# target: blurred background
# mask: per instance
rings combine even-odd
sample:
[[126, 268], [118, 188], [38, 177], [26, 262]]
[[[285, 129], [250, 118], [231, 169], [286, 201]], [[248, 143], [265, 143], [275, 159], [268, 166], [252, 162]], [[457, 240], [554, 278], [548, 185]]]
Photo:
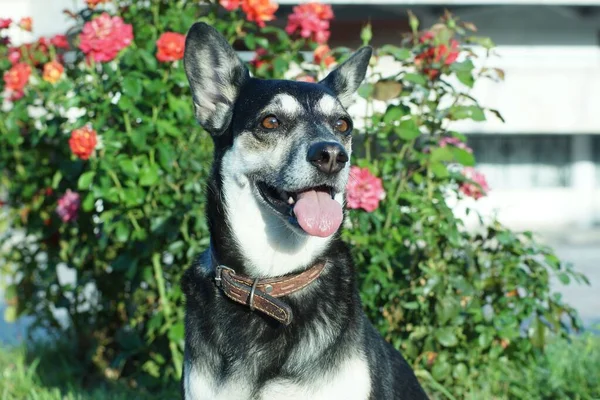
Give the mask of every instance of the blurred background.
[[[557, 286], [566, 301], [575, 307], [586, 325], [591, 327], [600, 322], [600, 164], [600, 0], [505, 0], [493, 1], [461, 0], [445, 1], [423, 0], [332, 0], [337, 18], [331, 22], [331, 46], [358, 46], [360, 30], [366, 20], [372, 22], [375, 45], [392, 42], [399, 32], [409, 31], [407, 10], [412, 10], [426, 27], [433, 24], [446, 8], [463, 20], [474, 22], [481, 35], [491, 37], [497, 45], [494, 65], [505, 71], [505, 81], [498, 83], [482, 81], [475, 87], [473, 95], [483, 103], [502, 112], [505, 122], [494, 119], [479, 123], [456, 123], [456, 129], [465, 133], [478, 161], [478, 167], [487, 177], [491, 190], [488, 196], [469, 205], [488, 215], [496, 213], [501, 221], [513, 228], [535, 230], [565, 260], [573, 263], [578, 271], [588, 275], [592, 286]], [[14, 41], [19, 42], [63, 32], [68, 21], [62, 10], [76, 8], [76, 2], [68, 0], [0, 0], [1, 16], [15, 19], [30, 15], [34, 22], [34, 31], [30, 33], [15, 30]], [[0, 341], [14, 343], [23, 335], [27, 319], [8, 325], [0, 319]], [[282, 0], [278, 14], [288, 15], [296, 1]], [[285, 25], [285, 19], [281, 18], [273, 24]], [[249, 58], [251, 54], [241, 49], [242, 56]]]

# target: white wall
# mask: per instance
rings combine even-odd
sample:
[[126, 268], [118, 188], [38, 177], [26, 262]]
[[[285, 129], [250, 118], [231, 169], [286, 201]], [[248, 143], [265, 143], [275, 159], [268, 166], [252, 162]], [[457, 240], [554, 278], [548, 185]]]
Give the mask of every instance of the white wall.
[[13, 40], [18, 44], [23, 41], [29, 40], [33, 37], [46, 36], [50, 36], [59, 33], [64, 33], [65, 29], [68, 25], [68, 17], [61, 12], [65, 9], [74, 10], [81, 9], [85, 0], [0, 0], [0, 18], [11, 18], [16, 21], [23, 17], [32, 17], [33, 21], [33, 35], [24, 33], [18, 34], [16, 29], [11, 32]]

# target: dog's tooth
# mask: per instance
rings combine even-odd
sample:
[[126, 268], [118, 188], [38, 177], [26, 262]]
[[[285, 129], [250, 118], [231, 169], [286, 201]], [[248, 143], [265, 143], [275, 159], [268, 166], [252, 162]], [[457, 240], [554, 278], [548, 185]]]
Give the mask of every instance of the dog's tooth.
[[293, 200], [292, 196], [290, 196], [287, 201], [287, 203], [291, 205], [292, 204], [294, 203], [294, 198]]

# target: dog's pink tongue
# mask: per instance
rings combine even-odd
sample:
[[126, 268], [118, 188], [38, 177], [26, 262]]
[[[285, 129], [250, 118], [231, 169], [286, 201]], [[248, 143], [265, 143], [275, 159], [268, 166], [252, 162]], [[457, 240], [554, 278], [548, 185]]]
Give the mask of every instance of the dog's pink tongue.
[[331, 194], [321, 191], [310, 190], [299, 194], [294, 208], [294, 212], [299, 224], [305, 232], [313, 236], [326, 237], [334, 233], [339, 227], [342, 221], [343, 216], [342, 207], [338, 202], [331, 198]]

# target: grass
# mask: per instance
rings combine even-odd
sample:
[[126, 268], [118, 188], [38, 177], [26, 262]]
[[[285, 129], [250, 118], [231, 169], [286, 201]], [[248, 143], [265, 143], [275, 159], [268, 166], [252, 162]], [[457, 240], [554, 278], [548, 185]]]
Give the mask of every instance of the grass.
[[[517, 370], [497, 366], [481, 371], [485, 379], [473, 384], [471, 392], [464, 398], [468, 400], [493, 399], [509, 399], [546, 400], [555, 399], [600, 400], [600, 337], [589, 334], [572, 338], [571, 340], [556, 340], [550, 344], [544, 357], [535, 365], [523, 370]], [[0, 400], [76, 400], [175, 399], [180, 397], [176, 384], [172, 390], [156, 393], [149, 393], [141, 388], [132, 389], [120, 382], [108, 381], [97, 382], [93, 385], [83, 385], [84, 378], [78, 372], [77, 361], [60, 350], [38, 346], [28, 352], [23, 348], [0, 348]], [[452, 399], [451, 390], [433, 391], [431, 399]], [[37, 354], [35, 358], [30, 357], [32, 353]]]
[[0, 400], [102, 400], [106, 399], [115, 400], [154, 400], [175, 399], [180, 398], [178, 387], [174, 384], [172, 390], [150, 393], [142, 388], [133, 389], [119, 381], [106, 381], [96, 382], [92, 385], [84, 385], [85, 378], [80, 372], [79, 366], [76, 360], [64, 353], [63, 349], [51, 348], [36, 344], [35, 349], [28, 350], [23, 347], [15, 348], [0, 348]]

